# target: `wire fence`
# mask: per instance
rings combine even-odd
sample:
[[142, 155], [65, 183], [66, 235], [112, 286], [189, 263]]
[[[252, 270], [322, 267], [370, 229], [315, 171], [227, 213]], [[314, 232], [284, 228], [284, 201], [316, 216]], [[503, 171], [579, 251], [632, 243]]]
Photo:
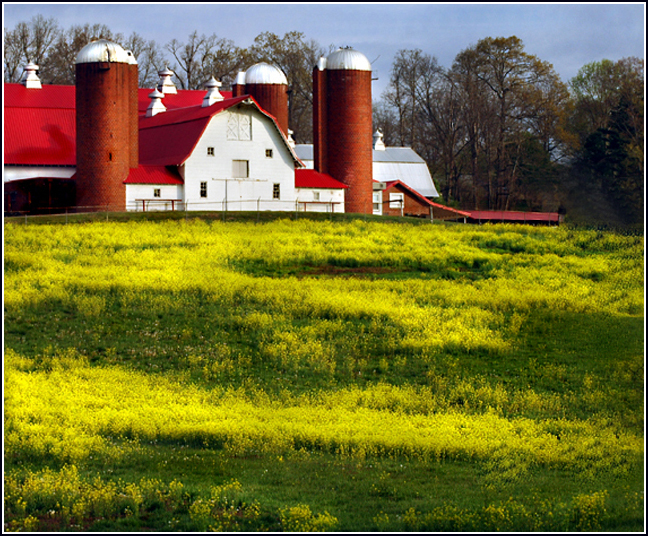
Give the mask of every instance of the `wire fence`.
[[221, 217], [224, 221], [229, 213], [256, 213], [257, 222], [263, 212], [277, 212], [290, 213], [297, 217], [299, 213], [314, 212], [333, 214], [334, 213], [344, 213], [342, 201], [307, 201], [301, 200], [289, 201], [256, 199], [244, 200], [245, 199], [214, 201], [185, 201], [178, 199], [137, 199], [124, 205], [120, 204], [60, 206], [54, 207], [43, 206], [29, 210], [4, 210], [4, 219], [13, 222], [27, 222], [40, 220], [69, 222], [76, 221], [123, 220], [127, 215], [137, 213], [160, 214], [174, 212], [186, 219], [195, 213], [209, 213], [214, 217]]

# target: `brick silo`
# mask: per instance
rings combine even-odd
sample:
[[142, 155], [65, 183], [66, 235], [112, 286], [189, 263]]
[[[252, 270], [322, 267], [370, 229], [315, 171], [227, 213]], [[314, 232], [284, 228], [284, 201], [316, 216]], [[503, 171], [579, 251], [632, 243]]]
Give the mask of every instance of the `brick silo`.
[[236, 77], [234, 82], [232, 85], [232, 97], [236, 98], [237, 97], [245, 95], [245, 72], [239, 72]]
[[129, 140], [130, 168], [137, 168], [139, 165], [139, 124], [138, 101], [138, 88], [139, 84], [138, 75], [138, 65], [136, 59], [131, 51], [126, 51], [129, 58]]
[[132, 63], [131, 56], [121, 46], [106, 40], [98, 40], [89, 44], [79, 52], [76, 62], [76, 114], [77, 204], [81, 210], [125, 210], [126, 198], [124, 181], [128, 176], [130, 167], [137, 167], [136, 144], [133, 122], [133, 110], [137, 110], [137, 105], [133, 106], [132, 101], [138, 93], [132, 89], [137, 75], [137, 65]]
[[350, 48], [339, 49], [320, 61], [314, 72], [313, 80], [314, 108], [314, 154], [316, 169], [321, 172], [327, 173], [348, 186], [345, 201], [345, 212], [372, 214], [373, 168], [372, 129], [371, 64], [364, 55]]
[[288, 108], [287, 79], [283, 72], [275, 66], [263, 62], [254, 65], [247, 70], [245, 74], [245, 93], [253, 97], [263, 110], [275, 117], [280, 128], [286, 137], [288, 136]]

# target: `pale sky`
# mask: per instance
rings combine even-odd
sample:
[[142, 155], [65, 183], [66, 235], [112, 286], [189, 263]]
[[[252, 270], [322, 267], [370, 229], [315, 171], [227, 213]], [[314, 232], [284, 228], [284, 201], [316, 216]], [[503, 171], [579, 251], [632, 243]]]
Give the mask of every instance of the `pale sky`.
[[238, 47], [248, 47], [261, 32], [271, 32], [281, 36], [290, 31], [299, 31], [325, 48], [350, 46], [363, 53], [372, 63], [374, 73], [373, 98], [378, 99], [387, 85], [392, 62], [398, 50], [418, 48], [436, 58], [443, 67], [450, 67], [457, 54], [485, 37], [507, 37], [515, 35], [523, 41], [526, 52], [552, 64], [565, 83], [585, 64], [603, 59], [617, 60], [629, 56], [645, 57], [645, 3], [615, 3], [451, 3], [188, 3], [72, 3], [3, 3], [4, 28], [13, 29], [18, 22], [27, 22], [37, 14], [56, 19], [60, 27], [67, 29], [73, 25], [104, 23], [114, 32], [129, 36], [134, 30], [147, 40], [155, 40], [161, 47], [174, 38], [183, 43], [193, 31], [232, 40]]

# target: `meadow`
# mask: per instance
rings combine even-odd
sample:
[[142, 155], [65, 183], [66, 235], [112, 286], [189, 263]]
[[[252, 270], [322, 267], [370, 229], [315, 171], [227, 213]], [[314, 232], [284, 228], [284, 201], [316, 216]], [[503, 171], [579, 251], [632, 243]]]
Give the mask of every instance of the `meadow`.
[[287, 215], [262, 222], [198, 218], [27, 224], [5, 220], [4, 247], [4, 530], [18, 531], [644, 531], [644, 235], [562, 227], [448, 224], [367, 218], [296, 218]]

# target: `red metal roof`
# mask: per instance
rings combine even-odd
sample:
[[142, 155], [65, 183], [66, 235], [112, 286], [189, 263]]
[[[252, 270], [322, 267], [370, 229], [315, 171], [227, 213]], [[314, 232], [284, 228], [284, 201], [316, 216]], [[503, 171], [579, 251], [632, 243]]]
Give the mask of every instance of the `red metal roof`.
[[45, 85], [40, 89], [27, 89], [21, 84], [4, 84], [4, 164], [20, 165], [74, 166], [76, 162], [76, 154], [75, 91], [74, 86], [63, 86]]
[[[51, 165], [76, 166], [76, 131], [75, 86], [43, 85], [42, 89], [27, 89], [21, 84], [4, 84], [4, 164], [23, 165]], [[247, 95], [234, 98], [227, 98], [208, 107], [202, 107], [205, 90], [179, 90], [178, 95], [166, 95], [163, 101], [168, 111], [149, 118], [140, 116], [140, 134], [139, 147], [141, 164], [162, 166], [182, 164], [191, 153], [212, 116], [219, 112], [248, 99], [254, 103], [258, 110], [272, 120], [277, 130], [281, 132], [274, 117], [261, 109], [253, 98]], [[140, 113], [148, 107], [151, 89], [138, 89]], [[281, 134], [298, 167], [303, 165], [287, 142]], [[222, 92], [225, 97], [232, 92]]]
[[[162, 102], [168, 110], [193, 106], [202, 105], [202, 101], [206, 94], [206, 90], [178, 90], [178, 94], [165, 94]], [[154, 89], [146, 88], [138, 88], [138, 113], [144, 116], [151, 101], [149, 96]], [[232, 91], [219, 91], [224, 98], [228, 99], [232, 97]]]
[[295, 169], [295, 188], [311, 188], [334, 189], [346, 189], [348, 186], [330, 176], [330, 175], [316, 171], [312, 169]]
[[180, 175], [175, 168], [162, 166], [149, 166], [141, 165], [135, 169], [131, 169], [128, 178], [123, 182], [127, 184], [181, 185], [184, 183]]
[[139, 160], [141, 164], [150, 165], [181, 165], [191, 154], [211, 118], [218, 113], [249, 98], [245, 96], [221, 101], [207, 107], [199, 105], [162, 112], [152, 117], [140, 117], [139, 124]]
[[211, 118], [220, 112], [245, 101], [253, 103], [257, 110], [271, 120], [279, 133], [297, 165], [303, 166], [278, 126], [276, 118], [262, 109], [250, 95], [245, 95], [227, 99], [205, 107], [198, 105], [166, 111], [151, 117], [139, 117], [139, 160], [141, 164], [152, 165], [182, 165], [190, 155], [198, 142]]
[[560, 214], [551, 212], [534, 212], [512, 211], [475, 211], [467, 211], [471, 219], [487, 221], [510, 221], [523, 222], [527, 221], [531, 222], [535, 221], [560, 222]]
[[4, 105], [5, 109], [9, 107], [32, 108], [60, 108], [75, 109], [75, 86], [51, 85], [44, 84], [41, 89], [28, 89], [23, 85], [19, 83], [3, 83], [4, 97]]

